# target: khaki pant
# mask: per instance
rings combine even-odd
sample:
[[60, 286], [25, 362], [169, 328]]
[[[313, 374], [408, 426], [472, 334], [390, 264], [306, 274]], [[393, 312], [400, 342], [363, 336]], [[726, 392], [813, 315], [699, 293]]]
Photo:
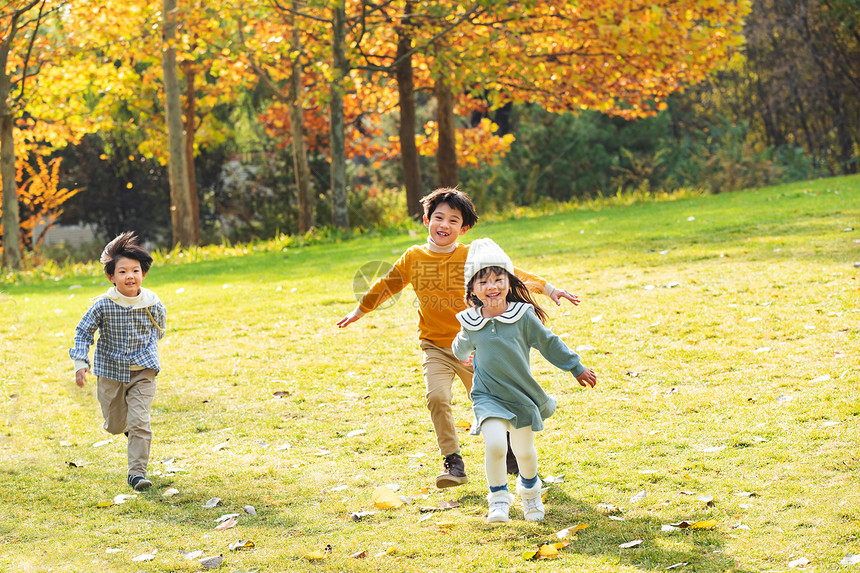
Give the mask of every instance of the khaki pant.
[[136, 475], [145, 476], [149, 458], [152, 435], [150, 424], [150, 409], [154, 398], [156, 387], [155, 381], [156, 371], [151, 368], [131, 372], [131, 380], [125, 383], [104, 377], [98, 377], [97, 393], [104, 420], [104, 429], [111, 434], [120, 434], [128, 431], [128, 475]]
[[473, 371], [472, 367], [463, 365], [453, 354], [452, 349], [438, 347], [427, 341], [421, 340], [420, 347], [424, 353], [423, 370], [426, 387], [426, 402], [435, 431], [438, 445], [442, 456], [447, 456], [460, 450], [455, 423], [451, 407], [453, 395], [453, 383], [455, 375], [461, 379], [468, 397], [471, 391]]

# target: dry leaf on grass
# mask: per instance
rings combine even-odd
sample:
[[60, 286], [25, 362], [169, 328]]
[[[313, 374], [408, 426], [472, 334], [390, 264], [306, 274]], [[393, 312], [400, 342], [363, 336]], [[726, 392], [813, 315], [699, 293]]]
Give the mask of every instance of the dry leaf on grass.
[[351, 431], [345, 435], [348, 437], [354, 437], [368, 433], [367, 432], [367, 430], [363, 429], [359, 429]]
[[364, 511], [362, 512], [355, 512], [349, 515], [353, 521], [359, 521], [365, 517], [371, 516], [377, 513], [373, 511]]
[[228, 438], [225, 441], [213, 447], [212, 452], [217, 452], [224, 449], [228, 447], [230, 438]]
[[255, 543], [250, 540], [240, 540], [233, 543], [228, 546], [230, 551], [235, 551], [251, 549], [255, 549]]
[[404, 505], [404, 503], [388, 486], [379, 486], [374, 491], [372, 495], [372, 504], [379, 509], [389, 509], [398, 508]]
[[684, 529], [688, 528], [693, 529], [712, 529], [716, 527], [719, 522], [715, 520], [703, 520], [695, 522], [683, 521], [661, 526], [663, 531], [670, 531], [678, 529]]
[[305, 554], [303, 558], [313, 561], [319, 561], [325, 559], [326, 555], [322, 551], [316, 550]]
[[155, 549], [150, 553], [145, 553], [137, 556], [132, 559], [133, 562], [139, 562], [152, 561], [155, 557], [159, 550]]
[[644, 490], [638, 493], [632, 497], [631, 496], [630, 503], [638, 502], [646, 498], [648, 493]]
[[396, 546], [393, 545], [384, 551], [376, 554], [374, 557], [380, 557], [394, 554], [397, 550]]
[[92, 446], [94, 448], [102, 447], [103, 446], [113, 443], [114, 439], [110, 439], [108, 440], [104, 440], [93, 443]]
[[565, 476], [566, 475], [562, 474], [558, 476], [554, 476], [550, 475], [542, 479], [543, 483], [563, 483], [564, 481]]
[[590, 526], [587, 524], [582, 523], [574, 526], [569, 527], [556, 532], [555, 536], [561, 539], [566, 539], [584, 529]]
[[354, 559], [359, 558], [363, 558], [367, 556], [366, 550], [362, 550], [351, 555], [349, 557]]
[[253, 506], [249, 505], [245, 505], [242, 510], [247, 514], [252, 516], [256, 516], [257, 515], [257, 511], [256, 510]]
[[215, 527], [215, 530], [220, 531], [232, 528], [236, 526], [239, 522], [234, 518], [232, 517]]
[[208, 508], [213, 508], [217, 506], [220, 502], [222, 498], [216, 497], [214, 497], [210, 499], [201, 507]]
[[127, 500], [136, 498], [138, 496], [135, 494], [119, 494], [113, 498], [113, 504], [118, 505], [125, 503]]
[[713, 506], [714, 504], [714, 500], [713, 496], [709, 495], [701, 495], [696, 498], [697, 500], [702, 502], [706, 504], [708, 506]]
[[810, 563], [808, 559], [804, 557], [799, 558], [789, 562], [788, 565], [791, 568], [800, 568], [804, 567]]
[[848, 554], [840, 561], [840, 565], [854, 565], [860, 563], [860, 555]]
[[179, 494], [179, 490], [175, 488], [169, 488], [163, 492], [162, 495], [163, 497], [168, 498], [172, 497], [178, 494]]
[[199, 560], [200, 563], [205, 569], [210, 570], [219, 568], [223, 562], [223, 556], [219, 554], [220, 555], [204, 558]]
[[77, 460], [75, 461], [67, 461], [66, 463], [69, 467], [74, 468], [83, 468], [90, 463], [90, 462], [82, 460]]
[[594, 508], [600, 513], [604, 515], [609, 515], [623, 513], [620, 509], [614, 505], [609, 503], [597, 503]]
[[669, 570], [675, 569], [681, 567], [688, 565], [688, 562], [680, 562], [678, 563], [677, 563], [667, 567], [666, 569]]
[[216, 523], [221, 523], [227, 521], [232, 518], [237, 517], [240, 515], [237, 513], [231, 513], [229, 514], [224, 514], [215, 520]]
[[626, 543], [621, 544], [617, 547], [624, 549], [636, 547], [642, 544], [644, 540], [639, 539]]
[[190, 560], [199, 559], [204, 554], [204, 550], [198, 550], [187, 552], [180, 550], [179, 552], [186, 560]]
[[273, 397], [281, 398], [286, 397], [291, 395], [291, 392], [287, 390], [280, 390], [272, 393]]

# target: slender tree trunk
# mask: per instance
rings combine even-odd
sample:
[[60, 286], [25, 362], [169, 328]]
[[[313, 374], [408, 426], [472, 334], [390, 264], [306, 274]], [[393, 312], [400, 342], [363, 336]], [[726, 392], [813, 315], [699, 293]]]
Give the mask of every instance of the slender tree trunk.
[[174, 44], [177, 24], [177, 0], [163, 0], [163, 37], [162, 62], [165, 91], [166, 120], [168, 136], [169, 166], [169, 181], [171, 193], [171, 215], [174, 244], [187, 247], [196, 244], [191, 202], [188, 185], [180, 92], [180, 85]]
[[13, 129], [13, 111], [10, 105], [11, 79], [6, 72], [9, 51], [17, 28], [17, 17], [14, 17], [8, 35], [4, 42], [0, 42], [0, 177], [2, 181], [2, 209], [3, 249], [2, 264], [4, 268], [17, 269], [21, 267], [22, 256], [21, 249], [21, 236], [19, 222], [19, 209], [17, 191]]
[[17, 188], [15, 177], [15, 156], [13, 134], [13, 116], [11, 110], [6, 102], [3, 87], [0, 87], [0, 144], [0, 173], [2, 173], [2, 214], [3, 236], [3, 267], [13, 269], [20, 268], [22, 259]]
[[188, 182], [188, 191], [191, 204], [191, 212], [193, 221], [194, 237], [194, 244], [199, 243], [200, 230], [199, 209], [199, 201], [194, 162], [194, 144], [196, 133], [196, 120], [197, 116], [196, 103], [196, 90], [195, 83], [197, 70], [192, 61], [184, 61], [181, 66], [185, 78], [186, 92], [184, 107], [185, 151], [186, 170]]
[[[310, 173], [304, 139], [302, 91], [301, 42], [300, 31], [293, 19], [292, 42], [293, 59], [289, 93], [289, 108], [294, 165], [297, 188], [298, 210], [298, 233], [303, 234], [309, 231], [313, 225], [313, 207], [311, 202], [310, 181]], [[298, 11], [300, 7], [298, 2], [294, 0], [293, 5], [294, 10]]]
[[407, 55], [412, 48], [412, 37], [410, 31], [411, 25], [408, 20], [412, 13], [412, 2], [407, 0], [404, 11], [406, 23], [398, 28], [398, 43], [396, 55], [398, 62], [395, 71], [395, 75], [398, 87], [400, 117], [399, 132], [404, 182], [406, 191], [407, 207], [408, 214], [416, 220], [422, 216], [420, 201], [422, 190], [419, 159], [415, 138], [416, 115], [415, 111], [412, 60], [411, 55]]
[[343, 88], [341, 81], [349, 73], [348, 64], [344, 50], [345, 34], [345, 7], [342, 0], [333, 7], [333, 25], [332, 40], [334, 79], [331, 85], [330, 120], [331, 187], [333, 224], [337, 227], [345, 229], [349, 228], [349, 220], [346, 185], [346, 165], [344, 111], [343, 106]]
[[456, 188], [459, 183], [459, 177], [456, 144], [456, 133], [453, 96], [450, 86], [440, 77], [435, 80], [434, 90], [437, 103], [437, 120], [438, 132], [437, 163], [439, 175], [439, 182], [441, 187]]

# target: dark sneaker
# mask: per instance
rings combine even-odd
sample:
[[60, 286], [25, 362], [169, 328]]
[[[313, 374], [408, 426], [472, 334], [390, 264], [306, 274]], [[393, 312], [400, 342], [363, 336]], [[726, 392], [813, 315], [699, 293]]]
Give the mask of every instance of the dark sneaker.
[[507, 437], [507, 445], [506, 464], [506, 468], [507, 474], [518, 475], [519, 473], [518, 463], [516, 457], [513, 452], [511, 448], [510, 439], [510, 435], [508, 432]]
[[142, 476], [128, 476], [128, 484], [136, 491], [143, 491], [148, 490], [152, 486], [152, 482]]
[[459, 486], [468, 483], [468, 477], [466, 476], [463, 459], [460, 454], [454, 453], [445, 457], [443, 461], [443, 473], [436, 478], [436, 485], [439, 489]]

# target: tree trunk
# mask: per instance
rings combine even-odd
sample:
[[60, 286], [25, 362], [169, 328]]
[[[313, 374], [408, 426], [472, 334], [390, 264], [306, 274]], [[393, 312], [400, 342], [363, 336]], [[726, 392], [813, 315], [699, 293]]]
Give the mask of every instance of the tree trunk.
[[168, 137], [169, 167], [169, 179], [171, 199], [171, 216], [174, 244], [186, 247], [196, 244], [191, 202], [188, 185], [180, 92], [180, 86], [174, 44], [177, 24], [177, 0], [163, 0], [163, 31], [162, 64], [164, 80], [166, 117]]
[[14, 142], [13, 135], [14, 124], [13, 111], [10, 106], [11, 78], [6, 72], [9, 51], [16, 31], [17, 16], [9, 28], [8, 36], [0, 45], [0, 179], [2, 179], [2, 210], [3, 244], [2, 264], [4, 268], [19, 269], [22, 261], [20, 228], [19, 223], [19, 209], [17, 191]]
[[[289, 95], [289, 108], [295, 176], [297, 188], [298, 210], [298, 230], [299, 234], [307, 233], [313, 225], [313, 207], [311, 202], [310, 181], [310, 173], [304, 139], [302, 92], [301, 41], [300, 32], [293, 18], [292, 45], [293, 56]], [[299, 3], [294, 0], [293, 5], [294, 10], [299, 11]]]
[[335, 226], [344, 229], [349, 228], [349, 219], [346, 186], [346, 160], [344, 126], [343, 92], [342, 79], [349, 73], [348, 64], [344, 50], [345, 34], [345, 6], [340, 2], [333, 7], [333, 24], [332, 41], [334, 76], [331, 86], [330, 119], [330, 134], [332, 213], [332, 221]]
[[456, 145], [456, 134], [453, 95], [449, 85], [445, 82], [444, 78], [440, 77], [435, 80], [434, 90], [437, 103], [437, 120], [438, 132], [437, 163], [439, 175], [440, 187], [455, 188], [459, 185], [459, 178]]
[[185, 152], [186, 170], [188, 182], [188, 191], [191, 204], [191, 211], [193, 222], [195, 244], [199, 243], [200, 230], [199, 209], [199, 200], [194, 163], [194, 142], [196, 134], [196, 120], [197, 116], [196, 105], [196, 90], [195, 83], [197, 71], [193, 62], [185, 60], [181, 65], [186, 85], [186, 94], [184, 106]]
[[408, 214], [413, 218], [419, 219], [423, 213], [420, 203], [422, 192], [419, 158], [415, 138], [416, 115], [415, 113], [412, 59], [409, 53], [412, 48], [412, 37], [409, 29], [411, 25], [408, 20], [412, 13], [412, 3], [408, 0], [405, 5], [404, 14], [406, 23], [398, 28], [398, 43], [396, 55], [397, 61], [395, 75], [398, 87], [400, 119], [399, 126], [399, 132], [404, 182], [406, 191], [407, 207]]

